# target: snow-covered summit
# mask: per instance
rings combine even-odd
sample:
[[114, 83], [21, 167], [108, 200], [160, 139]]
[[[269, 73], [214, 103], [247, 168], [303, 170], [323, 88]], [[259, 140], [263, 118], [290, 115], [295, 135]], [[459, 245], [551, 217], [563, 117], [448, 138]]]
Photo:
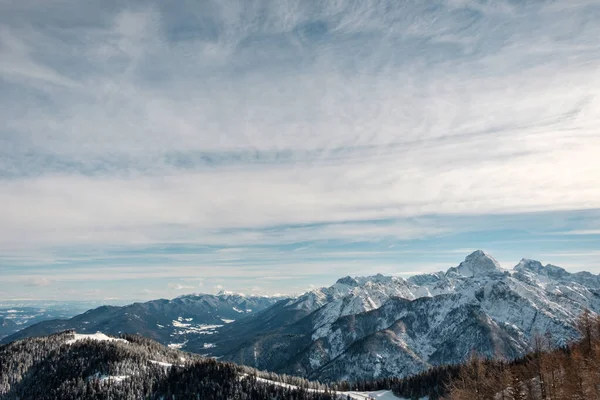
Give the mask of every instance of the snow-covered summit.
[[543, 265], [539, 261], [523, 258], [514, 268], [515, 271], [527, 273], [531, 273], [557, 279], [568, 276], [572, 275], [562, 268], [551, 264]]
[[345, 276], [345, 277], [338, 279], [336, 283], [341, 285], [345, 285], [353, 287], [355, 287], [359, 285], [359, 282], [354, 278], [350, 276]]
[[519, 261], [519, 262], [514, 268], [515, 271], [519, 271], [524, 272], [524, 271], [536, 273], [540, 273], [543, 269], [544, 268], [541, 262], [535, 260], [524, 258]]
[[230, 296], [241, 297], [245, 297], [247, 296], [243, 293], [241, 293], [225, 290], [221, 290], [215, 295], [219, 297], [222, 296]]
[[479, 276], [493, 273], [502, 272], [501, 267], [497, 260], [487, 253], [481, 250], [477, 250], [467, 256], [464, 261], [460, 263], [458, 267], [452, 268], [447, 273], [456, 273], [468, 277]]

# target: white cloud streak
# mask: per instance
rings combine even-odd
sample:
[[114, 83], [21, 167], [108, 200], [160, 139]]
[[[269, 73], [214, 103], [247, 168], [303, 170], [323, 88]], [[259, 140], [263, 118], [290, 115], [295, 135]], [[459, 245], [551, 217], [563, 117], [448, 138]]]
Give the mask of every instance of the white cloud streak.
[[[230, 236], [233, 246], [286, 241], [407, 239], [441, 235], [449, 228], [418, 220], [427, 215], [467, 215], [591, 209], [600, 205], [600, 133], [600, 78], [596, 70], [600, 58], [598, 8], [593, 2], [538, 2], [520, 7], [511, 2], [446, 1], [433, 8], [419, 2], [372, 2], [204, 2], [176, 11], [154, 3], [112, 8], [95, 2], [87, 5], [99, 18], [76, 23], [83, 6], [66, 2], [56, 11], [6, 4], [0, 7], [1, 80], [0, 117], [5, 125], [0, 132], [0, 250], [51, 246], [171, 243], [222, 244]], [[263, 228], [296, 225], [300, 227], [269, 235]], [[397, 220], [392, 225], [360, 224], [371, 220]], [[305, 224], [326, 224], [318, 228], [305, 228]]]

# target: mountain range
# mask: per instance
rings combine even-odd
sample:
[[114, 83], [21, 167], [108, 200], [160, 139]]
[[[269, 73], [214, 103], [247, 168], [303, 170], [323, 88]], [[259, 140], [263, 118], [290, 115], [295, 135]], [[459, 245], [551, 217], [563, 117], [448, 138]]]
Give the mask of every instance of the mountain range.
[[[491, 357], [515, 358], [528, 352], [536, 335], [548, 336], [556, 346], [578, 337], [574, 322], [583, 310], [600, 311], [600, 277], [586, 272], [570, 273], [559, 267], [523, 259], [511, 270], [504, 270], [492, 256], [481, 250], [468, 255], [462, 263], [443, 272], [414, 276], [408, 279], [378, 275], [357, 278], [344, 277], [330, 287], [313, 290], [297, 298], [280, 302], [240, 322], [224, 326], [211, 341], [210, 355], [263, 369], [328, 381], [373, 379], [414, 374], [436, 365], [458, 363], [466, 359], [472, 351]], [[195, 352], [205, 344], [202, 338], [193, 338], [184, 348]]]
[[248, 296], [223, 291], [216, 295], [204, 294], [184, 295], [171, 300], [161, 299], [121, 306], [103, 306], [92, 309], [68, 319], [52, 319], [35, 324], [4, 338], [0, 343], [8, 343], [21, 338], [42, 336], [71, 329], [81, 333], [94, 333], [99, 331], [111, 335], [118, 335], [122, 333], [135, 333], [175, 348], [182, 347], [191, 336], [212, 336], [219, 327], [269, 307], [281, 299], [280, 297]]
[[[312, 290], [296, 298], [251, 298], [232, 295], [184, 297], [169, 301], [163, 300], [117, 308], [99, 308], [65, 321], [45, 321], [6, 338], [5, 342], [24, 337], [41, 335], [69, 328], [91, 331], [139, 333], [184, 350], [267, 370], [325, 381], [358, 380], [408, 376], [437, 365], [461, 363], [473, 350], [485, 356], [512, 359], [530, 351], [535, 336], [545, 336], [556, 346], [578, 338], [575, 321], [584, 309], [600, 313], [600, 277], [587, 272], [570, 273], [554, 265], [543, 265], [538, 261], [523, 259], [512, 269], [503, 269], [491, 255], [479, 250], [467, 256], [462, 263], [443, 272], [419, 275], [406, 279], [394, 276], [343, 277], [330, 287]], [[209, 305], [200, 313], [197, 308], [205, 299]]]

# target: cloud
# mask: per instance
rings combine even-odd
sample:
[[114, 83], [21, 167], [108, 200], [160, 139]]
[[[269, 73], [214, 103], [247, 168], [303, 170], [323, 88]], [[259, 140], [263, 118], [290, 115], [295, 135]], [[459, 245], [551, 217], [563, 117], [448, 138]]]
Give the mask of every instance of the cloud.
[[168, 283], [168, 285], [167, 285], [169, 289], [178, 291], [185, 290], [189, 290], [194, 289], [197, 287], [189, 285], [184, 285], [177, 283]]
[[[438, 1], [435, 7], [419, 2], [346, 2], [282, 1], [272, 5], [261, 1], [199, 2], [176, 8], [155, 1], [116, 6], [101, 1], [79, 2], [65, 0], [52, 5], [0, 3], [0, 172], [0, 266], [16, 264], [32, 268], [44, 259], [48, 265], [68, 264], [76, 249], [83, 249], [80, 259], [95, 258], [91, 249], [155, 247], [172, 244], [224, 247], [207, 262], [233, 262], [249, 255], [253, 246], [325, 243], [371, 243], [435, 239], [480, 228], [496, 214], [516, 219], [515, 214], [571, 212], [596, 209], [600, 203], [599, 171], [600, 79], [595, 68], [600, 59], [598, 18], [600, 11], [594, 1], [517, 3], [462, 0]], [[594, 234], [594, 227], [568, 226], [571, 232]], [[457, 243], [452, 248], [472, 247], [472, 243]], [[264, 249], [260, 257], [270, 262]]]
[[568, 235], [600, 235], [600, 229], [581, 229], [579, 230], [573, 230], [562, 232], [559, 234]]
[[39, 277], [37, 278], [33, 278], [26, 280], [25, 284], [26, 286], [35, 287], [44, 287], [48, 286], [52, 284], [52, 282], [50, 279], [43, 277]]
[[215, 285], [214, 288], [215, 291], [220, 292], [218, 291], [222, 291], [224, 290], [224, 286], [222, 285]]

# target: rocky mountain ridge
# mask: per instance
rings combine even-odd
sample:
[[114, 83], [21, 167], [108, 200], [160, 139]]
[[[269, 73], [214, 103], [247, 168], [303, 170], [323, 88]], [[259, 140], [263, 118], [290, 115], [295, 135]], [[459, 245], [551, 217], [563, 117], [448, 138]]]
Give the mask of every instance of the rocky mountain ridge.
[[[577, 338], [574, 322], [583, 309], [600, 312], [600, 277], [586, 272], [572, 273], [553, 265], [542, 266], [538, 261], [524, 259], [511, 270], [503, 269], [491, 255], [479, 250], [467, 256], [461, 264], [444, 272], [415, 276], [408, 279], [378, 275], [366, 277], [343, 277], [330, 287], [315, 289], [295, 299], [290, 299], [250, 317], [241, 324], [234, 323], [224, 327], [214, 339], [209, 354], [252, 366], [328, 381], [374, 379], [391, 376], [404, 376], [419, 372], [433, 365], [462, 362], [473, 349], [487, 356], [513, 358], [524, 354], [531, 349], [531, 342], [536, 335], [550, 336], [556, 346]], [[184, 347], [193, 352], [199, 344], [193, 339]]]

